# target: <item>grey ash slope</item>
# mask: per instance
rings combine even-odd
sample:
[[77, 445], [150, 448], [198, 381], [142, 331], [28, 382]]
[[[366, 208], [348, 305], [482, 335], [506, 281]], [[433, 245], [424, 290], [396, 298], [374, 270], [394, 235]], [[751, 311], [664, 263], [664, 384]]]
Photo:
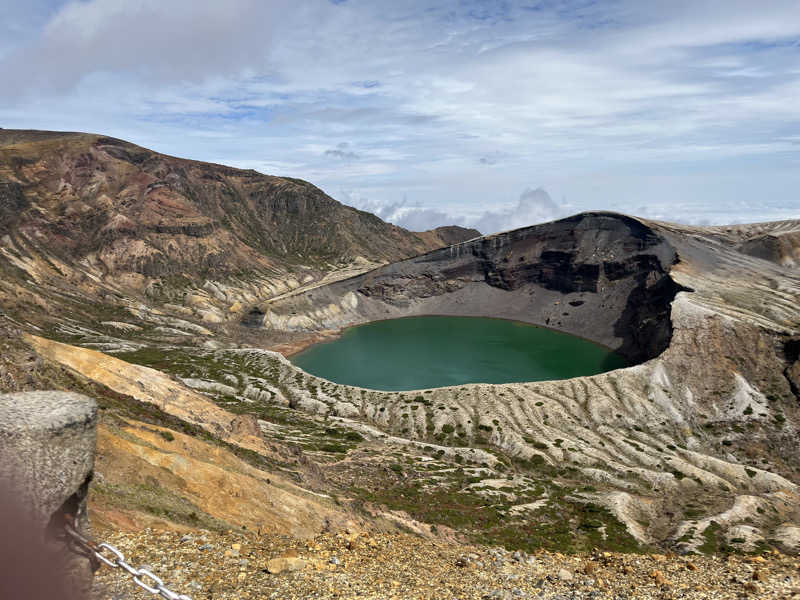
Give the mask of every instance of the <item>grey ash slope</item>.
[[[475, 445], [511, 457], [522, 473], [545, 465], [576, 470], [574, 477], [592, 485], [583, 496], [610, 509], [640, 541], [667, 544], [684, 550], [703, 546], [711, 538], [748, 550], [768, 542], [797, 550], [800, 539], [798, 427], [800, 423], [797, 348], [800, 325], [800, 275], [792, 264], [800, 221], [706, 229], [651, 222], [608, 213], [587, 213], [559, 221], [478, 239], [384, 267], [362, 275], [264, 306], [264, 327], [312, 330], [337, 328], [374, 319], [425, 314], [500, 316], [550, 326], [606, 344], [643, 364], [602, 375], [565, 381], [436, 389], [425, 395], [370, 392], [327, 383], [299, 372], [283, 360], [274, 363], [282, 381], [293, 390], [291, 404], [304, 410], [365, 422], [397, 437], [448, 446], [447, 452], [466, 453]], [[770, 261], [743, 253], [752, 239], [771, 236], [792, 248]]]

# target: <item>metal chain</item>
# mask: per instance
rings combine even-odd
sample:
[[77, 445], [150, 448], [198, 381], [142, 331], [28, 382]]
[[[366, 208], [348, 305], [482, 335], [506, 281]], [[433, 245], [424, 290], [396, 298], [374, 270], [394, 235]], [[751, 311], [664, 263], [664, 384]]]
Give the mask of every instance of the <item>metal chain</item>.
[[[133, 577], [134, 583], [151, 594], [157, 594], [168, 600], [191, 600], [190, 596], [177, 594], [165, 587], [162, 580], [149, 570], [141, 568], [137, 569], [126, 562], [125, 557], [117, 548], [108, 543], [98, 543], [80, 534], [74, 526], [73, 519], [68, 515], [64, 515], [64, 530], [69, 537], [81, 547], [90, 552], [90, 556], [113, 568], [121, 568]], [[103, 556], [103, 552], [110, 553], [110, 557]]]

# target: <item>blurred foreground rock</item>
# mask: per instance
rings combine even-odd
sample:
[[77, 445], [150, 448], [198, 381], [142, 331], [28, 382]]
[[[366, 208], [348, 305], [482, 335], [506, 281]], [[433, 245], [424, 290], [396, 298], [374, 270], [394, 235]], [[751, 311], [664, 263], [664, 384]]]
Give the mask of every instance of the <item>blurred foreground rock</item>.
[[[35, 584], [35, 577], [53, 578], [54, 570], [66, 578], [60, 581], [71, 589], [61, 591], [61, 597], [73, 597], [70, 593], [85, 594], [92, 582], [92, 568], [87, 556], [82, 556], [65, 543], [62, 535], [64, 514], [73, 517], [79, 530], [88, 533], [87, 492], [94, 465], [98, 418], [97, 406], [94, 400], [78, 394], [63, 392], [27, 392], [0, 395], [0, 477], [4, 508], [3, 518], [10, 522], [5, 526], [19, 529], [17, 537], [6, 535], [5, 552], [14, 553], [13, 545], [24, 543], [26, 553], [32, 557], [32, 563], [26, 567], [32, 572], [20, 574], [20, 585]], [[25, 588], [25, 597], [37, 597]], [[41, 567], [42, 574], [35, 573]]]

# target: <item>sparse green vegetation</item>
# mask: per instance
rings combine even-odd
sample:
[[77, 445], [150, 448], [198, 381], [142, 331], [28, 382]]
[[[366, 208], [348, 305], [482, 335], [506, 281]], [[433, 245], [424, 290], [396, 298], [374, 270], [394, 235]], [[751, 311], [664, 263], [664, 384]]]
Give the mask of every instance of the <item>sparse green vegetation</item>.
[[718, 537], [721, 527], [716, 521], [711, 521], [711, 522], [702, 533], [703, 543], [698, 547], [698, 551], [703, 554], [712, 554], [720, 550]]

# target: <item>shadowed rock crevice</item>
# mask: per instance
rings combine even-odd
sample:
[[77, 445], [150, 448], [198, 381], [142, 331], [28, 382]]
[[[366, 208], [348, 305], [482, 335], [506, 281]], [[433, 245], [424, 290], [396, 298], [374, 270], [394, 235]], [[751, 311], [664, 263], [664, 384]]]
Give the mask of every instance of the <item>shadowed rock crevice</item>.
[[650, 264], [650, 268], [644, 267], [632, 274], [638, 285], [630, 293], [625, 308], [614, 326], [616, 334], [625, 341], [617, 352], [632, 362], [642, 362], [660, 355], [670, 345], [673, 329], [670, 317], [670, 306], [678, 291], [693, 291], [676, 283], [661, 268], [659, 264]]
[[800, 338], [793, 338], [784, 343], [784, 354], [788, 363], [788, 367], [784, 370], [784, 374], [789, 384], [791, 390], [795, 397], [800, 401]]

